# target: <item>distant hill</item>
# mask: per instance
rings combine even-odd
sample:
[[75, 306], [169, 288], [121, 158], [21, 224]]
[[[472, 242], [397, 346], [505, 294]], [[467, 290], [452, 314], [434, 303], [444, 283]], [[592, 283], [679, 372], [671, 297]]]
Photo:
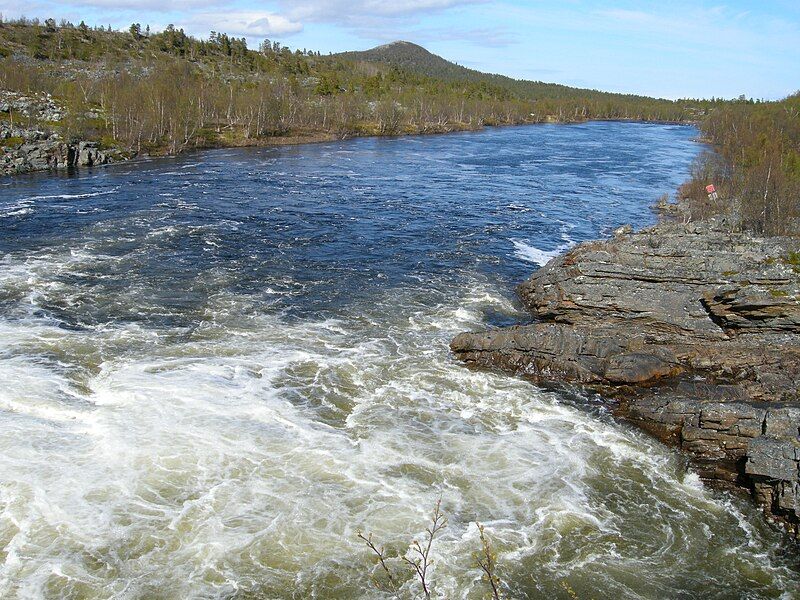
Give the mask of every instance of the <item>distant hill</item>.
[[398, 68], [433, 77], [453, 80], [460, 79], [467, 80], [483, 74], [458, 65], [430, 52], [422, 46], [406, 41], [396, 41], [391, 43], [378, 46], [369, 50], [344, 52], [337, 55], [347, 58], [390, 65]]
[[588, 98], [595, 99], [632, 98], [645, 99], [644, 96], [606, 92], [588, 89], [576, 88], [560, 84], [526, 80], [518, 80], [507, 76], [487, 73], [467, 68], [447, 60], [414, 43], [406, 41], [396, 41], [363, 51], [350, 51], [334, 55], [352, 60], [384, 64], [403, 70], [438, 79], [454, 82], [460, 81], [474, 83], [483, 83], [508, 90], [516, 97], [527, 99], [539, 99], [546, 98], [553, 99]]

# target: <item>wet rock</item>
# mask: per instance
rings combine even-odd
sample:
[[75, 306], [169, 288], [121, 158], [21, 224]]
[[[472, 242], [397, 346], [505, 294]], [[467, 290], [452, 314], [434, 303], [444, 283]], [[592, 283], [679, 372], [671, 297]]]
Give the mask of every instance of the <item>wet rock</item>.
[[785, 258], [800, 245], [796, 239], [755, 237], [729, 231], [723, 221], [696, 223], [667, 222], [637, 233], [621, 227], [609, 241], [584, 243], [548, 263], [517, 289], [521, 299], [538, 322], [528, 325], [458, 335], [450, 345], [455, 357], [475, 367], [503, 370], [540, 382], [577, 384], [605, 395], [618, 415], [687, 452], [692, 466], [703, 478], [721, 485], [745, 487], [770, 515], [797, 531], [800, 524], [800, 478], [800, 400], [797, 386], [800, 376], [800, 274]]

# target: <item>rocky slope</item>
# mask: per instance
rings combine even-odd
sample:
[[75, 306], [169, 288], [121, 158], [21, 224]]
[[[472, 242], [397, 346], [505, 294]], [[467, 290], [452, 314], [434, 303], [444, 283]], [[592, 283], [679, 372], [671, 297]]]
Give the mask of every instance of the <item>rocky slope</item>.
[[730, 232], [723, 221], [685, 224], [674, 220], [637, 233], [622, 227], [609, 241], [584, 243], [546, 265], [518, 288], [519, 296], [536, 319], [533, 324], [459, 335], [450, 344], [456, 357], [475, 367], [499, 369], [537, 381], [576, 385], [602, 393], [616, 413], [687, 452], [691, 464], [703, 478], [724, 486], [746, 487], [770, 516], [782, 521], [796, 534], [800, 523], [800, 258], [797, 252], [800, 240], [789, 238], [760, 238]]
[[61, 168], [91, 166], [115, 162], [129, 158], [130, 154], [115, 148], [103, 149], [97, 141], [86, 140], [64, 139], [60, 132], [64, 111], [49, 95], [27, 96], [13, 92], [0, 90], [0, 176], [26, 172]]

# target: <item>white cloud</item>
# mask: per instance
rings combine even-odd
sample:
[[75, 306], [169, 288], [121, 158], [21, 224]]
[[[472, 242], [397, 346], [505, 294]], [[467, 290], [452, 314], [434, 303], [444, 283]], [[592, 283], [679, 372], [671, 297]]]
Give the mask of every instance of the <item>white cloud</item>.
[[419, 14], [447, 9], [469, 4], [481, 3], [486, 0], [290, 0], [281, 0], [280, 4], [286, 13], [292, 18], [305, 21], [326, 22], [355, 26], [366, 24], [375, 24], [382, 21], [407, 18]]
[[303, 24], [276, 13], [257, 11], [229, 11], [223, 13], [209, 12], [198, 13], [190, 17], [186, 23], [188, 29], [202, 31], [208, 31], [213, 30], [223, 32], [236, 36], [244, 36], [252, 38], [287, 35], [299, 32], [303, 29]]
[[64, 3], [70, 6], [74, 10], [84, 7], [91, 7], [126, 11], [135, 10], [139, 11], [146, 10], [157, 12], [184, 11], [195, 11], [201, 8], [214, 6], [219, 4], [219, 0], [73, 0], [72, 2]]
[[[474, 4], [487, 3], [491, 0], [273, 0], [265, 4], [259, 0], [26, 0], [25, 9], [39, 17], [48, 16], [85, 19], [92, 23], [114, 23], [115, 28], [131, 21], [147, 22], [157, 31], [164, 22], [173, 22], [175, 26], [195, 35], [205, 36], [212, 30], [245, 37], [252, 42], [264, 37], [288, 36], [300, 32], [306, 23], [327, 23], [347, 28], [364, 37], [377, 40], [413, 37], [418, 32], [423, 39], [457, 39], [453, 32], [440, 32], [417, 29], [423, 15]], [[462, 32], [461, 38], [483, 46], [504, 46], [509, 44], [509, 36], [499, 31], [477, 29]], [[0, 11], [9, 16], [20, 16], [23, 8], [18, 0], [0, 0]]]
[[[213, 30], [236, 36], [243, 36], [253, 40], [265, 37], [290, 35], [302, 31], [303, 27], [301, 22], [276, 12], [261, 10], [232, 10], [221, 0], [74, 0], [68, 3], [55, 5], [47, 0], [31, 0], [25, 6], [29, 15], [41, 18], [52, 16], [59, 18], [65, 17], [74, 20], [83, 18], [92, 24], [114, 22], [116, 27], [133, 20], [151, 24], [156, 31], [163, 28], [163, 23], [172, 21], [176, 27], [185, 29], [189, 33], [203, 37]], [[15, 17], [25, 14], [17, 0], [0, 0], [0, 12], [7, 17]], [[168, 13], [177, 13], [182, 16], [176, 19]]]
[[443, 27], [421, 27], [409, 28], [403, 23], [396, 23], [396, 27], [386, 26], [376, 32], [374, 39], [382, 41], [390, 41], [404, 39], [423, 45], [430, 42], [463, 42], [481, 48], [505, 48], [518, 43], [518, 37], [506, 27], [485, 27], [456, 29]]

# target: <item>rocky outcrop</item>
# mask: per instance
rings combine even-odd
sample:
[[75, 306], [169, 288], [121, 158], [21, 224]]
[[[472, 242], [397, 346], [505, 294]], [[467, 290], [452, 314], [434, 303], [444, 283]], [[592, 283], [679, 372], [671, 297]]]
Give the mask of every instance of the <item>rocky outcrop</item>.
[[34, 171], [72, 167], [83, 167], [107, 164], [127, 159], [131, 155], [117, 148], [101, 148], [97, 141], [63, 140], [58, 130], [63, 112], [49, 95], [30, 97], [12, 92], [0, 91], [0, 175], [6, 175]]
[[701, 477], [721, 485], [746, 487], [771, 516], [783, 521], [796, 533], [800, 524], [800, 272], [797, 257], [798, 240], [787, 238], [759, 238], [729, 231], [723, 222], [688, 223], [666, 222], [638, 233], [622, 227], [609, 241], [584, 243], [546, 265], [518, 288], [520, 299], [537, 320], [533, 324], [459, 335], [450, 343], [454, 355], [472, 366], [502, 370], [540, 382], [575, 384], [602, 393], [617, 414], [684, 450]]
[[45, 122], [61, 122], [64, 111], [54, 100], [50, 94], [40, 94], [28, 96], [12, 91], [0, 90], [0, 112], [9, 115], [14, 114], [28, 121]]
[[0, 156], [0, 175], [4, 175], [34, 171], [72, 167], [83, 167], [107, 164], [127, 159], [127, 155], [117, 149], [100, 149], [98, 142], [82, 141], [73, 143], [65, 142], [54, 135], [40, 139], [35, 139], [10, 146], [3, 147]]

